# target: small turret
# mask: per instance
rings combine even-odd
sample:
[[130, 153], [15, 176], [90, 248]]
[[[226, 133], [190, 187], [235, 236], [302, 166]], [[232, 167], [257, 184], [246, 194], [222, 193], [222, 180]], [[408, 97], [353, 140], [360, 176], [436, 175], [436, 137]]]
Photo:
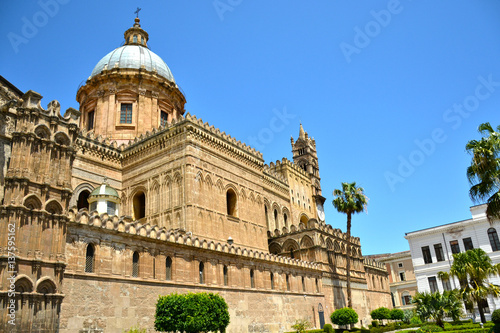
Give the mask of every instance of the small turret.
[[102, 184], [93, 191], [89, 196], [88, 200], [90, 207], [90, 211], [97, 211], [99, 215], [105, 213], [111, 216], [115, 215], [119, 216], [119, 208], [121, 201], [119, 196], [116, 190], [107, 184], [107, 178], [105, 178]]

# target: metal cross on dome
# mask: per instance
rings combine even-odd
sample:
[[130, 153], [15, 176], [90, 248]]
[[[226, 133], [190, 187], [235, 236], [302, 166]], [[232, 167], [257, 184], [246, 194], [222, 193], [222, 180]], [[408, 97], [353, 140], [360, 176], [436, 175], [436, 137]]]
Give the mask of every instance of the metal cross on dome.
[[137, 17], [136, 15], [137, 19], [140, 11], [141, 10], [143, 10], [141, 8], [137, 7], [136, 11], [133, 13], [136, 13]]

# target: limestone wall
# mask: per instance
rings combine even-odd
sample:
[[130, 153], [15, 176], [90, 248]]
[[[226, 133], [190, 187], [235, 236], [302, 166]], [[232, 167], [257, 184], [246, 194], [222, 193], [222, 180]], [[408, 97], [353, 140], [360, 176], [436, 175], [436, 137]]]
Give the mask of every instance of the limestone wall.
[[232, 333], [263, 332], [285, 332], [291, 330], [291, 326], [297, 318], [305, 318], [319, 327], [318, 308], [319, 303], [324, 303], [324, 297], [320, 295], [304, 295], [300, 293], [288, 293], [268, 291], [258, 291], [229, 288], [219, 288], [187, 285], [183, 286], [145, 281], [116, 280], [108, 278], [96, 278], [79, 275], [65, 274], [65, 288], [68, 292], [62, 304], [60, 326], [60, 333], [71, 333], [90, 328], [100, 329], [107, 333], [121, 333], [126, 329], [138, 325], [143, 328], [147, 328], [147, 332], [154, 332], [154, 321], [155, 305], [159, 295], [166, 295], [173, 292], [181, 293], [192, 292], [217, 292], [228, 302], [230, 317], [230, 324], [227, 331]]

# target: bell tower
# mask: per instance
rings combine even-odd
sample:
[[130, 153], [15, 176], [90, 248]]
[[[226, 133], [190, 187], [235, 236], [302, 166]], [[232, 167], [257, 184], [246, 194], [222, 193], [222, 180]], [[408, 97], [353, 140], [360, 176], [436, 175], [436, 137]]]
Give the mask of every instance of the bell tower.
[[321, 195], [321, 191], [318, 160], [316, 149], [316, 143], [314, 139], [309, 137], [307, 132], [304, 131], [302, 124], [300, 124], [299, 136], [295, 143], [293, 137], [291, 139], [293, 158], [294, 163], [304, 170], [310, 177], [314, 189], [313, 193], [316, 195]]

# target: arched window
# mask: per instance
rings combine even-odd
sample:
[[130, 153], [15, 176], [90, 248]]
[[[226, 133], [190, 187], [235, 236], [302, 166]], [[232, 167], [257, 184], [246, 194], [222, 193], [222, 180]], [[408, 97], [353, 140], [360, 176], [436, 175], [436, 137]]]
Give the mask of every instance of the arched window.
[[228, 286], [228, 268], [225, 264], [223, 268], [224, 286]]
[[278, 218], [278, 213], [276, 209], [274, 211], [274, 215], [275, 229], [279, 229]]
[[80, 191], [77, 202], [77, 209], [79, 210], [84, 208], [89, 209], [88, 196], [89, 198], [90, 192], [86, 190], [85, 190], [81, 192]]
[[88, 111], [87, 120], [87, 131], [91, 131], [94, 127], [94, 125], [95, 111], [93, 110], [89, 112]]
[[252, 269], [251, 268], [250, 272], [251, 288], [255, 288], [254, 274], [254, 270]]
[[287, 227], [288, 227], [287, 220], [287, 214], [284, 214], [283, 216], [284, 222], [284, 226]]
[[89, 272], [90, 273], [94, 272], [94, 247], [93, 245], [89, 243], [86, 250], [86, 259], [85, 272]]
[[269, 223], [268, 210], [266, 205], [264, 205], [265, 214], [266, 224], [269, 231], [270, 228]]
[[199, 267], [199, 282], [200, 284], [204, 284], [204, 266], [203, 262], [200, 262]]
[[227, 215], [233, 216], [237, 216], [237, 198], [236, 194], [233, 189], [228, 189], [226, 193], [227, 213]]
[[271, 288], [273, 291], [275, 287], [274, 284], [274, 275], [271, 271], [270, 275], [271, 287]]
[[169, 257], [167, 257], [166, 260], [166, 280], [171, 280], [172, 278], [172, 259]]
[[287, 291], [290, 291], [290, 283], [289, 276], [287, 273], [286, 278], [286, 283]]
[[410, 293], [406, 291], [405, 290], [402, 294], [402, 305], [410, 305], [412, 303], [412, 299]]
[[304, 293], [306, 290], [305, 279], [303, 276], [301, 280], [302, 280], [302, 287]]
[[132, 276], [134, 277], [138, 277], [139, 275], [139, 255], [137, 251], [133, 253], [133, 259]]
[[500, 243], [496, 229], [492, 228], [489, 228], [488, 231], [488, 235], [492, 251], [499, 251], [500, 249]]
[[152, 269], [153, 277], [154, 280], [156, 277], [156, 258], [154, 255], [152, 259], [153, 259], [152, 265], [153, 263], [152, 267], [153, 265]]
[[146, 200], [144, 192], [140, 191], [134, 195], [133, 199], [134, 215], [134, 220], [138, 220], [145, 217], [145, 214]]

